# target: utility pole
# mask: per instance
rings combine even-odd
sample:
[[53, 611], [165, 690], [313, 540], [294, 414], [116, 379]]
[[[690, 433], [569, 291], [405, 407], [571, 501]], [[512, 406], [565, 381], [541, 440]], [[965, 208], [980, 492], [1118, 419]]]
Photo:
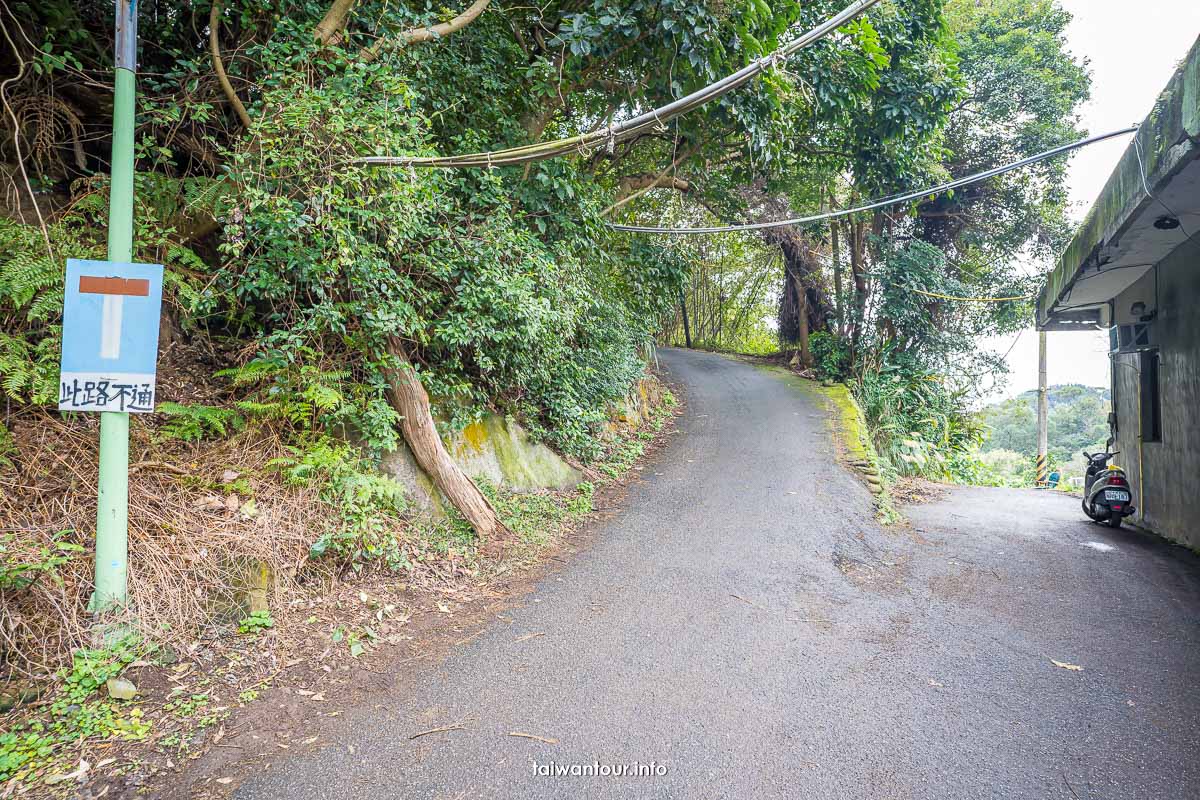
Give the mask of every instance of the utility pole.
[[686, 348], [691, 349], [692, 345], [691, 335], [685, 296], [682, 288], [679, 289], [679, 298], [685, 337]]
[[1038, 401], [1038, 447], [1036, 484], [1038, 488], [1046, 488], [1049, 483], [1048, 448], [1048, 379], [1047, 332], [1043, 330], [1039, 332], [1039, 378]]
[[[98, 501], [96, 540], [95, 586], [90, 609], [95, 613], [124, 608], [127, 602], [129, 413], [103, 411], [100, 422]], [[135, 78], [137, 49], [136, 0], [116, 0], [115, 83], [108, 239], [108, 261], [123, 263], [132, 261], [133, 237]]]

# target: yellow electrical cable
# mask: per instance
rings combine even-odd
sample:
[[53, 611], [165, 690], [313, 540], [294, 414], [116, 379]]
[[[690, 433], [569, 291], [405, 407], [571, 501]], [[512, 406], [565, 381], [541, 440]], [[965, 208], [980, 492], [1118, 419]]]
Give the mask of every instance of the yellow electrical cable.
[[1036, 294], [1008, 297], [967, 297], [955, 296], [925, 291], [917, 289], [909, 289], [910, 292], [934, 298], [949, 300], [969, 302], [988, 302], [992, 303], [1009, 302], [1028, 300], [1035, 298]]

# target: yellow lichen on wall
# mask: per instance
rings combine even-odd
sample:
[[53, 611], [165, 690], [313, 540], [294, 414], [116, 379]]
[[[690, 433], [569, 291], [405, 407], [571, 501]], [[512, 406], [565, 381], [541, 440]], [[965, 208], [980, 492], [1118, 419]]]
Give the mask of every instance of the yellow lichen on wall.
[[[518, 491], [534, 491], [544, 489], [563, 489], [575, 486], [584, 478], [584, 473], [545, 444], [534, 440], [516, 420], [499, 414], [487, 413], [482, 419], [444, 437], [448, 451], [463, 470], [473, 478]], [[612, 436], [619, 430], [638, 429], [652, 418], [654, 408], [661, 404], [664, 394], [663, 386], [655, 378], [647, 376], [631, 389], [628, 395], [610, 409], [608, 435]], [[437, 515], [443, 511], [443, 498], [414, 460], [405, 445], [384, 458], [384, 471], [404, 484], [414, 505]]]
[[477, 452], [482, 452], [487, 442], [488, 436], [488, 432], [486, 426], [481, 422], [475, 422], [465, 427], [461, 433], [462, 442], [471, 447]]

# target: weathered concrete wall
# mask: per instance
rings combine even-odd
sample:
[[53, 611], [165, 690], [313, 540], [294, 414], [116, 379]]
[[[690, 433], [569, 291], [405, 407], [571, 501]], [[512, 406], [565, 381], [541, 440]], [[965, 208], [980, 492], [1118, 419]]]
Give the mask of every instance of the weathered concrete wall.
[[[443, 439], [451, 456], [471, 477], [521, 491], [568, 488], [577, 485], [582, 479], [582, 473], [545, 445], [532, 440], [527, 431], [513, 419], [489, 413], [481, 420]], [[382, 465], [383, 470], [406, 487], [408, 499], [421, 509], [440, 515], [445, 501], [424, 471], [420, 469], [407, 446], [402, 444], [397, 450], [385, 456]]]
[[1200, 548], [1200, 233], [1181, 246], [1157, 266], [1157, 288], [1153, 270], [1113, 301], [1118, 322], [1128, 322], [1129, 309], [1135, 301], [1145, 302], [1148, 310], [1158, 309], [1154, 330], [1159, 344], [1162, 411], [1162, 442], [1142, 442], [1139, 373], [1140, 355], [1122, 354], [1113, 359], [1114, 408], [1118, 416], [1117, 463], [1126, 468], [1135, 488], [1139, 511], [1136, 523], [1192, 548]]
[[[526, 430], [514, 419], [489, 413], [482, 420], [443, 438], [450, 456], [472, 477], [518, 491], [572, 488], [584, 479], [583, 472], [544, 444], [534, 441]], [[397, 450], [384, 457], [382, 469], [406, 487], [409, 498], [418, 508], [440, 515], [445, 501], [426, 474], [420, 469], [408, 448], [402, 444]], [[662, 386], [657, 380], [649, 377], [639, 382], [627, 397], [611, 410], [607, 435], [614, 435], [622, 427], [638, 428], [651, 418], [652, 409], [661, 402]]]

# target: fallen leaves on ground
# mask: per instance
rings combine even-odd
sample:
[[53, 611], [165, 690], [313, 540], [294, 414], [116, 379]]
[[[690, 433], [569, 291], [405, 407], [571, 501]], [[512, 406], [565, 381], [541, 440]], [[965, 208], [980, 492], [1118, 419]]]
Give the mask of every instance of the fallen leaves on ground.
[[90, 769], [90, 764], [85, 760], [81, 760], [77, 769], [71, 773], [51, 775], [43, 780], [46, 785], [53, 785], [64, 782], [77, 780], [82, 781], [86, 776]]
[[1050, 658], [1051, 663], [1055, 666], [1064, 670], [1080, 672], [1085, 671], [1082, 666], [1061, 662]]

